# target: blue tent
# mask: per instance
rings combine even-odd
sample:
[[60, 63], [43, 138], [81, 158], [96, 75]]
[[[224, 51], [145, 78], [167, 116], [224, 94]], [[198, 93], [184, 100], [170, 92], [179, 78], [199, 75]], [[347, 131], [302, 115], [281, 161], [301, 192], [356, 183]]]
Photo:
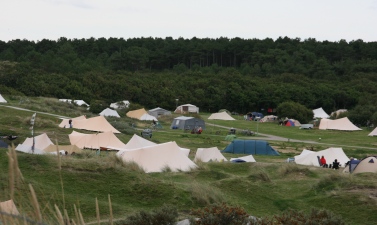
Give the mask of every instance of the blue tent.
[[261, 140], [234, 140], [221, 152], [228, 153], [242, 154], [263, 155], [279, 155], [279, 153], [268, 144], [268, 142]]

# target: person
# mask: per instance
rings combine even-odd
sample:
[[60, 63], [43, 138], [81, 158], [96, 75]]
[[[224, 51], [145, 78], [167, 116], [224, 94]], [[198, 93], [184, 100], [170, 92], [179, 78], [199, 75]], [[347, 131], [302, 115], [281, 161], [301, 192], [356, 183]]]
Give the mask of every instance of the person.
[[326, 164], [326, 160], [324, 156], [322, 155], [321, 159], [320, 160], [321, 165], [322, 167], [326, 167], [327, 169], [328, 165]]
[[72, 128], [72, 119], [69, 119], [69, 127]]
[[338, 170], [340, 165], [338, 161], [336, 160], [338, 159], [335, 159], [332, 165], [332, 168], [336, 170]]
[[347, 163], [346, 161], [345, 167], [346, 167], [350, 164], [353, 159], [353, 157], [350, 157], [350, 159]]
[[153, 119], [153, 124], [156, 125], [156, 121], [154, 120]]

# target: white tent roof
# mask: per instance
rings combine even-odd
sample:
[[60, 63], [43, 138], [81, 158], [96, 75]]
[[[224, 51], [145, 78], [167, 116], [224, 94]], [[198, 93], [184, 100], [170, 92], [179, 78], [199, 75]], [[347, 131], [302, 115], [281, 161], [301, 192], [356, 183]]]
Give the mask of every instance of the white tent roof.
[[83, 100], [74, 100], [74, 103], [78, 105], [79, 106], [84, 105], [84, 104], [88, 106], [90, 105]]
[[32, 146], [30, 145], [19, 144], [15, 149], [17, 151], [18, 151], [31, 154], [45, 154], [46, 152], [42, 149], [36, 148], [35, 146], [34, 151], [33, 153], [32, 148]]
[[230, 161], [238, 160], [242, 160], [246, 162], [256, 162], [256, 161], [252, 155], [250, 155], [246, 156], [237, 158], [231, 158]]
[[114, 133], [122, 133], [117, 130], [107, 121], [105, 117], [101, 116], [96, 116], [98, 117], [94, 117], [84, 120], [78, 120], [73, 123], [73, 128], [87, 130], [101, 132], [105, 132], [110, 131]]
[[367, 135], [369, 136], [377, 136], [377, 126], [372, 132]]
[[104, 116], [115, 117], [120, 118], [120, 117], [117, 111], [113, 110], [109, 108], [104, 109], [100, 114], [99, 112], [99, 115]]
[[16, 207], [13, 201], [14, 200], [7, 200], [9, 201], [0, 202], [0, 211], [6, 213], [14, 215], [19, 215], [19, 212]]
[[7, 102], [0, 93], [0, 103], [7, 103]]
[[314, 114], [314, 118], [329, 118], [330, 116], [324, 111], [322, 107], [321, 108], [315, 109], [313, 111]]
[[215, 113], [211, 114], [208, 118], [208, 119], [221, 120], [235, 120], [234, 118], [229, 115], [229, 114], [224, 111], [223, 112]]
[[110, 107], [116, 109], [124, 107], [128, 108], [130, 104], [131, 103], [127, 100], [122, 101], [113, 103], [110, 104]]
[[165, 143], [152, 146], [144, 147], [136, 149], [129, 151], [120, 151], [116, 155], [126, 162], [134, 162], [144, 169], [145, 173], [156, 172], [163, 172], [164, 169], [168, 167], [174, 172], [181, 171], [189, 171], [192, 169], [198, 167], [187, 156], [183, 154], [178, 145], [174, 142], [169, 142]]
[[92, 134], [85, 134], [74, 131], [68, 136], [72, 145], [75, 145], [80, 148], [100, 149], [101, 147], [106, 148], [124, 148], [125, 144], [118, 139], [115, 135], [115, 134], [110, 131], [102, 133]]
[[[49, 146], [50, 144], [54, 144], [53, 143], [49, 138], [46, 133], [43, 133], [39, 135], [34, 137], [35, 143], [35, 145], [34, 145], [36, 149], [42, 149], [42, 150]], [[33, 144], [33, 139], [32, 137], [30, 138], [26, 138], [22, 145], [31, 147]]]
[[148, 114], [149, 113], [146, 113], [142, 115], [139, 120], [150, 121], [154, 121], [152, 120], [157, 121], [158, 121], [156, 117], [153, 116]]
[[331, 164], [336, 158], [342, 167], [346, 164], [345, 163], [349, 161], [349, 159], [344, 152], [342, 148], [329, 148], [324, 150], [316, 152], [311, 151], [304, 149], [302, 153], [299, 155], [294, 157], [295, 159], [296, 164], [315, 166], [316, 166], [320, 167], [318, 157], [324, 156], [326, 160], [327, 164]]
[[[63, 119], [61, 123], [60, 122], [59, 127], [64, 128], [69, 128], [69, 119]], [[86, 120], [86, 117], [83, 115], [78, 117], [72, 118], [72, 125], [74, 126], [76, 121], [81, 120]]]
[[346, 117], [338, 119], [334, 120], [326, 119], [321, 119], [319, 127], [319, 129], [328, 130], [335, 130], [350, 131], [354, 131], [363, 130], [356, 126]]
[[153, 120], [158, 121], [156, 117], [149, 115], [145, 109], [143, 108], [141, 108], [141, 109], [129, 111], [126, 115], [131, 118], [134, 118], [140, 120], [146, 120], [151, 121]]
[[209, 148], [198, 148], [196, 153], [194, 161], [200, 161], [204, 162], [215, 161], [219, 162], [223, 161], [227, 161], [227, 159], [221, 154], [220, 150], [216, 147], [213, 147]]

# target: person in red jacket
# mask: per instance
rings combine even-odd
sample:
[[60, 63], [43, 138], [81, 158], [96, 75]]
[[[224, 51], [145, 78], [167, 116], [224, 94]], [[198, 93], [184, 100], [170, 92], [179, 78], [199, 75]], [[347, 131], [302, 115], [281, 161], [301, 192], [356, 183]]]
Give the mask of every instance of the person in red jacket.
[[326, 160], [323, 155], [320, 160], [321, 166], [324, 167], [328, 167], [328, 165], [326, 164]]

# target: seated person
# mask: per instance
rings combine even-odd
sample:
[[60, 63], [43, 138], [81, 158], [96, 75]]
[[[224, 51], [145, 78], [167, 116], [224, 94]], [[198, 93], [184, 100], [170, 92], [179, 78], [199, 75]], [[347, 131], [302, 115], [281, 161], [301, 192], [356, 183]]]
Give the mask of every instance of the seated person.
[[328, 166], [326, 162], [326, 160], [323, 155], [320, 160], [320, 163], [322, 167], [327, 168], [328, 168]]
[[332, 168], [337, 170], [338, 169], [339, 169], [340, 164], [339, 163], [336, 158], [333, 163], [333, 164]]

